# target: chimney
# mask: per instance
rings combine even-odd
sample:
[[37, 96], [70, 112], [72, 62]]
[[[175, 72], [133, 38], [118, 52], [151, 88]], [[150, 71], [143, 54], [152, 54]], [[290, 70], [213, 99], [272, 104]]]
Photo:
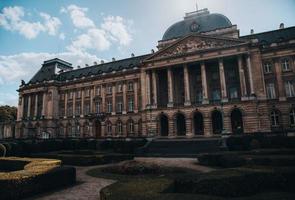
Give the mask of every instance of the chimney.
[[279, 29], [284, 29], [284, 23], [280, 23]]
[[104, 60], [100, 60], [102, 61], [99, 63], [104, 64]]
[[112, 61], [116, 61], [116, 60], [113, 56]]
[[251, 29], [250, 33], [253, 34], [254, 34], [254, 29]]
[[135, 56], [133, 52], [131, 55], [131, 57], [134, 57]]

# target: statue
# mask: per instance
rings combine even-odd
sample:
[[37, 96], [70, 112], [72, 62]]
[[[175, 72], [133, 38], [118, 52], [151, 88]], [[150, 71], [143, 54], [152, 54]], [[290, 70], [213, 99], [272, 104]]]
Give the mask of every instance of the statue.
[[24, 80], [21, 80], [21, 85], [25, 85], [26, 84]]

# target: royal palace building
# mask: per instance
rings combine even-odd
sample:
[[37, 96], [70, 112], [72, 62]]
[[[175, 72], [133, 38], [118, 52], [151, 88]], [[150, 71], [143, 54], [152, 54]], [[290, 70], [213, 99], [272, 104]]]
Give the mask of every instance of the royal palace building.
[[252, 30], [250, 35], [240, 36], [239, 30], [226, 16], [219, 14], [212, 14], [206, 9], [185, 14], [184, 19], [168, 28], [163, 37], [158, 43], [158, 50], [146, 55], [130, 57], [122, 60], [102, 61], [91, 66], [73, 69], [72, 64], [57, 58], [45, 61], [40, 69], [28, 83], [23, 81], [18, 91], [19, 95], [18, 112], [16, 126], [16, 137], [22, 138], [31, 137], [76, 137], [80, 138], [129, 137], [207, 137], [219, 135], [223, 133], [236, 134], [262, 132], [295, 131], [295, 27], [284, 28], [283, 24], [276, 30], [256, 34]]

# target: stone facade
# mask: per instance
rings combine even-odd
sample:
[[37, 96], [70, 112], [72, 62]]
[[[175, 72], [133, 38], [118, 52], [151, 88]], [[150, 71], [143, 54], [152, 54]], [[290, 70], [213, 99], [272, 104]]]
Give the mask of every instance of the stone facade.
[[[198, 32], [198, 19], [204, 15], [211, 15], [206, 10], [188, 14], [184, 20], [195, 20], [191, 26], [191, 33], [159, 41], [158, 46], [159, 50], [150, 54], [111, 62], [98, 64], [84, 68], [73, 70], [70, 64], [59, 59], [45, 61], [41, 69], [27, 84], [23, 83], [19, 89], [19, 100], [16, 136], [21, 138], [26, 137], [93, 137], [97, 138], [106, 137], [131, 137], [135, 136], [152, 137], [208, 137], [218, 135], [222, 133], [247, 133], [260, 132], [295, 131], [295, 27], [285, 28], [268, 32], [239, 37], [239, 31], [235, 25], [220, 28], [216, 27], [204, 32]], [[173, 31], [177, 30], [174, 25]]]

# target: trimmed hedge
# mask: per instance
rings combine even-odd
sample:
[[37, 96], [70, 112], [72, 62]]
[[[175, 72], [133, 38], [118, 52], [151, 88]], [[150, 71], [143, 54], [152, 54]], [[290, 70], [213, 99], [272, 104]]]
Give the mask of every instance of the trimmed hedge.
[[0, 173], [0, 199], [18, 199], [26, 197], [40, 193], [45, 192], [74, 184], [76, 181], [76, 172], [75, 168], [71, 167], [67, 167], [61, 166], [61, 161], [57, 160], [41, 159], [23, 158], [19, 158], [12, 157], [8, 158], [0, 158], [0, 166], [3, 167], [1, 164], [5, 163], [5, 168], [9, 165], [13, 166], [17, 165], [21, 168], [15, 169], [19, 171], [8, 172], [4, 173]]

